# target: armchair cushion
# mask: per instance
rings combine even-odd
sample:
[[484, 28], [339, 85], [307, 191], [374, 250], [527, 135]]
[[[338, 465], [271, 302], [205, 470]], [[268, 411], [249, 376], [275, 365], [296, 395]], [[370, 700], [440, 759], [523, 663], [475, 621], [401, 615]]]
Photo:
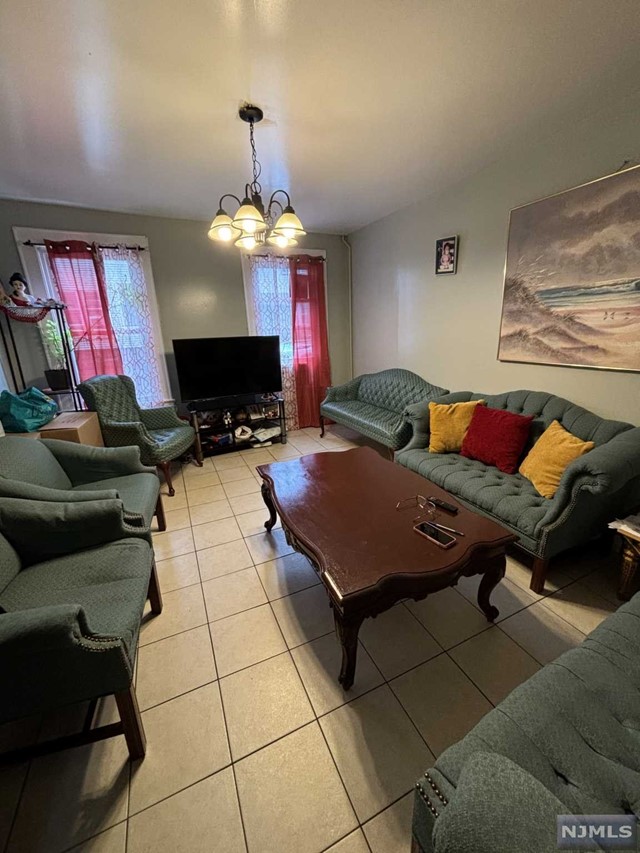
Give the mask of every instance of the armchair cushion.
[[0, 478], [0, 497], [13, 498], [37, 501], [48, 501], [77, 502], [91, 500], [110, 500], [118, 498], [118, 494], [114, 489], [103, 488], [101, 483], [94, 484], [96, 488], [92, 493], [85, 493], [72, 489], [67, 490], [61, 489], [53, 489], [46, 487], [4, 478]]
[[139, 450], [136, 446], [118, 447], [95, 447], [77, 444], [71, 442], [48, 439], [43, 439], [42, 444], [49, 449], [68, 477], [72, 485], [76, 486], [115, 477], [140, 473], [149, 473], [149, 468], [141, 464]]
[[114, 477], [93, 483], [85, 483], [74, 488], [71, 493], [78, 499], [94, 497], [98, 498], [106, 490], [117, 493], [125, 508], [127, 514], [136, 514], [142, 517], [146, 527], [150, 526], [154, 514], [159, 492], [160, 484], [154, 470], [147, 468], [143, 470], [153, 472]]
[[[8, 435], [0, 438], [0, 476], [54, 489], [70, 489], [72, 485], [71, 480], [44, 441], [17, 436]], [[54, 444], [70, 444], [58, 441]]]

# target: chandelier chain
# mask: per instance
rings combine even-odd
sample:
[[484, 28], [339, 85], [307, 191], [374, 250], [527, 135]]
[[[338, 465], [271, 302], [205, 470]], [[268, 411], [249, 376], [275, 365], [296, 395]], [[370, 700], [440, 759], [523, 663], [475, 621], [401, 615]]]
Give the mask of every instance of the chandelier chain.
[[258, 161], [254, 137], [254, 122], [250, 121], [250, 143], [252, 155], [252, 166], [253, 176], [252, 189], [254, 193], [259, 194], [263, 191], [258, 179], [261, 173], [261, 165]]

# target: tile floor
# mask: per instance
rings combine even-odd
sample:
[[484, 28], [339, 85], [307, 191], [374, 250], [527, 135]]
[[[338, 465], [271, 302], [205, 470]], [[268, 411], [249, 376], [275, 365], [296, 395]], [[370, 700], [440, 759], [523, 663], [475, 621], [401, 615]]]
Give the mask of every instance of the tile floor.
[[[289, 444], [206, 461], [202, 470], [191, 465], [176, 473], [176, 497], [165, 499], [168, 531], [153, 536], [165, 606], [161, 617], [144, 619], [135, 684], [149, 744], [145, 760], [130, 766], [122, 737], [0, 770], [0, 847], [10, 853], [126, 853], [322, 853], [408, 853], [414, 779], [513, 688], [582, 637], [617, 607], [614, 570], [607, 560], [591, 555], [557, 561], [545, 597], [529, 591], [529, 569], [509, 558], [507, 576], [493, 596], [501, 615], [491, 627], [475, 605], [477, 581], [472, 578], [421, 602], [401, 604], [363, 626], [355, 686], [346, 695], [336, 682], [340, 654], [325, 593], [307, 561], [287, 546], [281, 528], [266, 536], [262, 526], [266, 518], [254, 465], [320, 451], [343, 451], [358, 442], [354, 435], [335, 426], [322, 442], [316, 429], [291, 434]], [[0, 747], [69, 730], [80, 719], [77, 710], [48, 720], [28, 720], [0, 730]], [[113, 718], [114, 709], [108, 701], [100, 710], [101, 722]]]

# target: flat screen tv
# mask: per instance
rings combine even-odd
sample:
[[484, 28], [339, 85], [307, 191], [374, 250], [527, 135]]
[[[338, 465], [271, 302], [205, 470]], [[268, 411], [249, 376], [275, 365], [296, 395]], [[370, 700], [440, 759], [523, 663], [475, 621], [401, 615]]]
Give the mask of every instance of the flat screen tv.
[[172, 341], [182, 401], [187, 401], [252, 393], [263, 394], [281, 391], [282, 387], [279, 336], [246, 336], [236, 337], [179, 339]]

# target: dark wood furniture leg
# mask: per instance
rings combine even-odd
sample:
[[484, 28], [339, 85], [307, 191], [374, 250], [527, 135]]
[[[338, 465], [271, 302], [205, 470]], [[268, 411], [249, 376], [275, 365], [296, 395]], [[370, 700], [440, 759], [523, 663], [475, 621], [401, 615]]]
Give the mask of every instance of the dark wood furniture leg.
[[339, 677], [339, 681], [345, 691], [351, 688], [354, 681], [357, 658], [358, 640], [358, 634], [363, 618], [359, 617], [344, 618], [334, 606], [334, 617], [336, 629], [342, 648], [342, 662]]
[[171, 469], [171, 462], [162, 462], [157, 465], [163, 473], [168, 489], [169, 496], [172, 497], [176, 494], [172, 484]]
[[499, 614], [499, 609], [490, 603], [490, 597], [494, 589], [503, 578], [506, 570], [506, 558], [504, 555], [493, 560], [492, 564], [488, 570], [484, 572], [479, 586], [477, 600], [480, 607], [489, 621], [494, 621]]
[[166, 523], [166, 518], [161, 496], [159, 493], [157, 501], [155, 513], [157, 520], [158, 526], [158, 530], [161, 532], [166, 531], [167, 526]]
[[161, 613], [163, 608], [163, 603], [157, 575], [156, 565], [154, 560], [152, 567], [148, 590], [148, 597], [151, 607], [151, 612], [157, 615]]
[[544, 591], [544, 586], [549, 564], [549, 561], [539, 557], [534, 557], [532, 565], [532, 577], [530, 587], [535, 593], [542, 594]]
[[261, 488], [262, 497], [270, 514], [269, 520], [265, 522], [264, 526], [267, 532], [270, 533], [277, 520], [276, 510], [272, 499], [270, 490], [265, 482], [263, 482]]
[[320, 427], [321, 431], [320, 434], [320, 438], [324, 437], [325, 433], [325, 425], [324, 418], [322, 414], [321, 413], [319, 419], [320, 423]]
[[619, 584], [618, 588], [617, 595], [620, 600], [627, 601], [630, 599], [634, 580], [640, 560], [640, 548], [625, 538], [623, 542], [621, 556]]
[[123, 732], [125, 737], [131, 760], [142, 759], [146, 751], [146, 738], [134, 688], [131, 686], [126, 690], [115, 694], [114, 697], [116, 701], [121, 720]]

